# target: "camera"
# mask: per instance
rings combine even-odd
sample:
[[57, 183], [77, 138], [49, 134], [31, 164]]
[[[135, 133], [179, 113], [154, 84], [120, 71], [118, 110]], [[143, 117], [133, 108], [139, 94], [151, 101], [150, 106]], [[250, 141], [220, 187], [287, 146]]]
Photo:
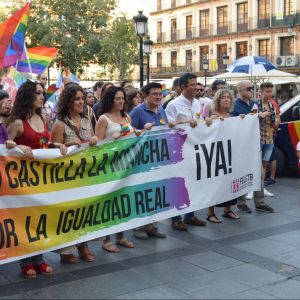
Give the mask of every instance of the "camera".
[[275, 113], [273, 110], [270, 117], [271, 119], [271, 123], [274, 123], [276, 119]]

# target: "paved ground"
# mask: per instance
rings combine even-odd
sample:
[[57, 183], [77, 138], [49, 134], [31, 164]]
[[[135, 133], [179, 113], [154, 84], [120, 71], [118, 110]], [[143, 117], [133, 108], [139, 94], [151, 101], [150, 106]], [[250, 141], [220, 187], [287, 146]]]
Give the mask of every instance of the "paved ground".
[[[208, 224], [206, 228], [190, 228], [188, 233], [176, 232], [170, 228], [168, 220], [159, 225], [169, 236], [166, 240], [135, 241], [137, 247], [132, 250], [123, 249], [119, 254], [109, 254], [100, 249], [100, 242], [91, 242], [90, 246], [96, 256], [95, 263], [86, 263], [70, 266], [60, 265], [58, 254], [48, 253], [45, 258], [55, 267], [55, 275], [48, 278], [43, 276], [33, 280], [25, 280], [19, 274], [18, 263], [0, 266], [0, 296], [6, 299], [61, 299], [65, 298], [80, 299], [223, 299], [300, 299], [300, 180], [293, 178], [280, 178], [274, 187], [268, 189], [277, 195], [267, 201], [276, 209], [274, 214], [259, 213], [243, 214], [240, 221], [224, 220], [222, 224]], [[206, 210], [198, 212], [200, 217], [205, 218]], [[253, 201], [249, 201], [249, 206], [253, 208]], [[217, 208], [217, 215], [221, 216], [221, 211]], [[131, 238], [131, 231], [126, 234]]]

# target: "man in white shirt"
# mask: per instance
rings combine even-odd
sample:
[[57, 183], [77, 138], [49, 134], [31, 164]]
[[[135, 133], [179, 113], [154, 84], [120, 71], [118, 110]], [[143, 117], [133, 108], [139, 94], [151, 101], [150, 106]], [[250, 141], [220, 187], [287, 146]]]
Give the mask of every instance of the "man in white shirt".
[[[169, 124], [178, 124], [189, 123], [192, 128], [195, 128], [197, 125], [197, 121], [200, 117], [200, 113], [201, 107], [199, 100], [195, 99], [197, 92], [197, 75], [190, 73], [185, 73], [180, 77], [179, 81], [182, 94], [167, 105], [166, 112], [168, 119]], [[177, 230], [183, 231], [187, 231], [187, 224], [191, 225], [200, 226], [205, 226], [206, 222], [201, 220], [194, 215], [194, 212], [185, 215], [184, 221], [183, 222], [181, 216], [177, 216], [172, 218], [172, 227]]]

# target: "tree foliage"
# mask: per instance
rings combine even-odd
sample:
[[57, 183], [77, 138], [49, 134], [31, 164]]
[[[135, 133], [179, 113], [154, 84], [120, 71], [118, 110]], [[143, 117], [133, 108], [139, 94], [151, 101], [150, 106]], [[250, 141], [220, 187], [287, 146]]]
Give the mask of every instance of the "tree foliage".
[[30, 47], [43, 45], [44, 46], [59, 48], [59, 53], [56, 60], [61, 61], [64, 66], [68, 66], [72, 72], [81, 72], [84, 66], [90, 63], [99, 63], [99, 54], [101, 51], [101, 42], [108, 29], [108, 24], [111, 17], [110, 14], [115, 8], [116, 4], [116, 0], [41, 0], [37, 1], [33, 1], [31, 5], [27, 34]]
[[102, 45], [100, 55], [100, 61], [107, 63], [107, 69], [111, 77], [117, 76], [119, 80], [123, 80], [130, 77], [130, 75], [133, 71], [133, 65], [137, 63], [138, 57], [138, 50], [137, 46], [138, 40], [135, 30], [133, 20], [129, 20], [125, 15], [121, 15], [121, 16], [113, 20], [109, 28], [106, 32], [103, 38], [101, 43]]

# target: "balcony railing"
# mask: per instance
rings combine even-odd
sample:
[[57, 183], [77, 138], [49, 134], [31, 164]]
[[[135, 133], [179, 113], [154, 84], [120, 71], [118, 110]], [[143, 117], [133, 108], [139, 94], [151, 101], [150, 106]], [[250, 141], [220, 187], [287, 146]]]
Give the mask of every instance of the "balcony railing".
[[205, 27], [199, 27], [185, 28], [178, 30], [174, 30], [162, 33], [154, 39], [154, 42], [159, 43], [175, 42], [187, 39], [201, 38], [205, 38], [217, 35], [233, 34], [237, 32], [245, 32], [253, 30], [257, 30], [265, 28], [273, 27], [288, 26], [288, 25], [295, 26], [296, 24], [300, 24], [300, 12], [292, 15], [285, 16], [281, 19], [275, 18], [275, 15], [270, 23], [270, 19], [248, 18], [244, 20], [244, 23], [240, 23], [238, 24], [237, 20], [232, 21], [228, 22], [228, 26], [221, 26], [218, 24], [211, 24]]
[[[191, 72], [201, 74], [205, 73], [200, 61], [198, 60], [189, 65], [180, 64], [176, 66], [170, 66], [164, 65], [157, 67], [151, 67], [151, 74], [153, 75], [178, 76], [185, 72]], [[277, 56], [267, 56], [266, 58], [268, 59], [276, 66], [280, 69], [286, 70], [294, 69], [298, 70], [299, 74], [300, 59], [300, 55], [294, 54], [295, 55]], [[218, 63], [218, 70], [209, 73], [212, 75], [219, 73], [225, 72], [226, 67], [221, 60]], [[235, 58], [230, 57], [230, 59], [232, 62]], [[277, 60], [279, 56], [282, 60]]]

